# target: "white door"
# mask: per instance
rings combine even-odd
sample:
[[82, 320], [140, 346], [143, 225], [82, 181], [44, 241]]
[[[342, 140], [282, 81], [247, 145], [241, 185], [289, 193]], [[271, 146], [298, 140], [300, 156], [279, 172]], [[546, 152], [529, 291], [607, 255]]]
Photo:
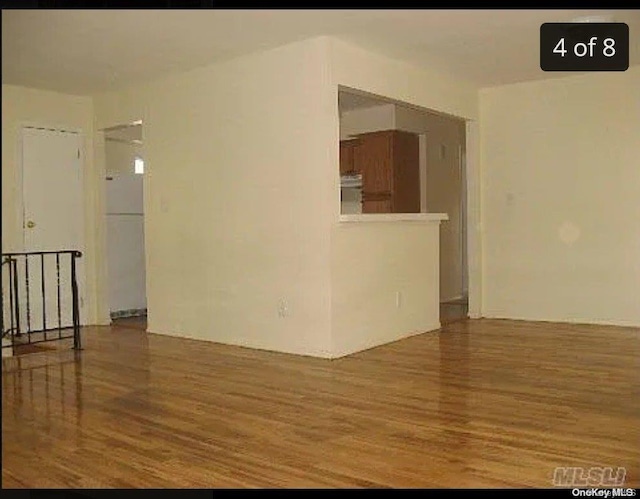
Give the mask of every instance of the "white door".
[[[82, 177], [82, 140], [78, 133], [58, 130], [24, 127], [22, 137], [22, 150], [24, 241], [25, 252], [73, 250], [84, 251], [84, 211]], [[22, 304], [29, 305], [30, 330], [70, 326], [72, 317], [70, 255], [61, 255], [58, 259], [54, 254], [43, 257], [31, 256], [21, 275], [29, 277], [21, 283]], [[77, 278], [80, 300], [80, 316], [82, 324], [85, 289], [83, 257], [77, 260]], [[22, 311], [21, 330], [26, 328], [26, 306], [21, 306]]]

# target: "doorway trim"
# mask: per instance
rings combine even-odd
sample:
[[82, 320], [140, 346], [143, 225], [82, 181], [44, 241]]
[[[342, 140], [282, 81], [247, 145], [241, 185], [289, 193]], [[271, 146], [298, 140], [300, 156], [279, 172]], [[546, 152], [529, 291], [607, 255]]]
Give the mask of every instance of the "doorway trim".
[[468, 314], [470, 318], [481, 318], [483, 313], [482, 304], [482, 297], [483, 287], [482, 283], [483, 265], [482, 245], [481, 182], [479, 136], [479, 124], [477, 120], [466, 120], [466, 147], [464, 164], [466, 176], [466, 229], [467, 235], [466, 239], [468, 302]]
[[[94, 162], [96, 175], [94, 179], [96, 183], [95, 188], [99, 198], [97, 202], [98, 208], [96, 212], [99, 238], [97, 245], [100, 258], [98, 264], [99, 268], [97, 288], [98, 288], [96, 304], [98, 323], [102, 325], [112, 325], [111, 307], [109, 294], [110, 278], [108, 265], [107, 204], [106, 182], [107, 172], [106, 145], [108, 141], [106, 135], [108, 131], [121, 129], [139, 125], [144, 128], [144, 120], [139, 117], [125, 123], [111, 124], [94, 128], [93, 132], [94, 148]], [[145, 266], [148, 270], [147, 233], [145, 229], [144, 235], [145, 247]], [[148, 175], [142, 174], [143, 192], [148, 190]], [[146, 154], [144, 136], [142, 142], [142, 152], [145, 163], [145, 174], [146, 172]], [[149, 273], [146, 271], [145, 288], [145, 295], [148, 296], [148, 287]], [[143, 206], [146, 215], [148, 202], [145, 195], [143, 194]], [[149, 309], [147, 299], [147, 313]]]

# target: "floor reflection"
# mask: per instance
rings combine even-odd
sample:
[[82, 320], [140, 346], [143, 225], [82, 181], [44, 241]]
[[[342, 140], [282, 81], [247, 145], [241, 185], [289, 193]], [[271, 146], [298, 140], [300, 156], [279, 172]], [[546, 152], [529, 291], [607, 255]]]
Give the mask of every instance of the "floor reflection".
[[439, 336], [439, 392], [438, 405], [440, 417], [445, 434], [450, 443], [457, 446], [467, 444], [469, 439], [468, 426], [470, 419], [469, 395], [470, 391], [470, 353], [469, 349], [470, 335], [463, 331], [457, 331], [453, 334], [445, 330]]
[[459, 321], [468, 319], [468, 300], [464, 297], [463, 299], [444, 302], [440, 303], [440, 321], [442, 325], [444, 325]]
[[[70, 350], [43, 354], [21, 355], [2, 359], [2, 368], [3, 408], [10, 407], [16, 429], [26, 422], [42, 424], [48, 427], [53, 420], [72, 421], [77, 433], [81, 430], [83, 422], [83, 379], [82, 374], [83, 364], [81, 352]], [[8, 429], [4, 424], [3, 430]]]

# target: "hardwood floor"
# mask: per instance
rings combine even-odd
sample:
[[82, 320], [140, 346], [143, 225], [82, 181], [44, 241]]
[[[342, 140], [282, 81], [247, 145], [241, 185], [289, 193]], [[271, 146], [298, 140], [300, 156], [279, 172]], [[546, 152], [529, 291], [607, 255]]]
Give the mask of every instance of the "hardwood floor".
[[490, 320], [454, 322], [438, 332], [427, 333], [333, 361], [295, 356], [147, 334], [134, 324], [83, 329], [84, 351], [78, 354], [66, 349], [2, 359], [2, 485], [6, 488], [61, 488], [372, 487], [551, 487], [555, 467], [626, 467], [626, 487], [640, 487], [640, 329]]

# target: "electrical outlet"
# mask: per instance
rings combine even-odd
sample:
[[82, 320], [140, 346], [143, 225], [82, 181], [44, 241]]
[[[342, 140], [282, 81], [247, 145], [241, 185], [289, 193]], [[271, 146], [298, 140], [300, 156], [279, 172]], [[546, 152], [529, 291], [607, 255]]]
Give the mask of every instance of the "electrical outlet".
[[289, 306], [287, 300], [283, 298], [281, 298], [278, 303], [278, 313], [279, 317], [283, 318], [289, 316]]

